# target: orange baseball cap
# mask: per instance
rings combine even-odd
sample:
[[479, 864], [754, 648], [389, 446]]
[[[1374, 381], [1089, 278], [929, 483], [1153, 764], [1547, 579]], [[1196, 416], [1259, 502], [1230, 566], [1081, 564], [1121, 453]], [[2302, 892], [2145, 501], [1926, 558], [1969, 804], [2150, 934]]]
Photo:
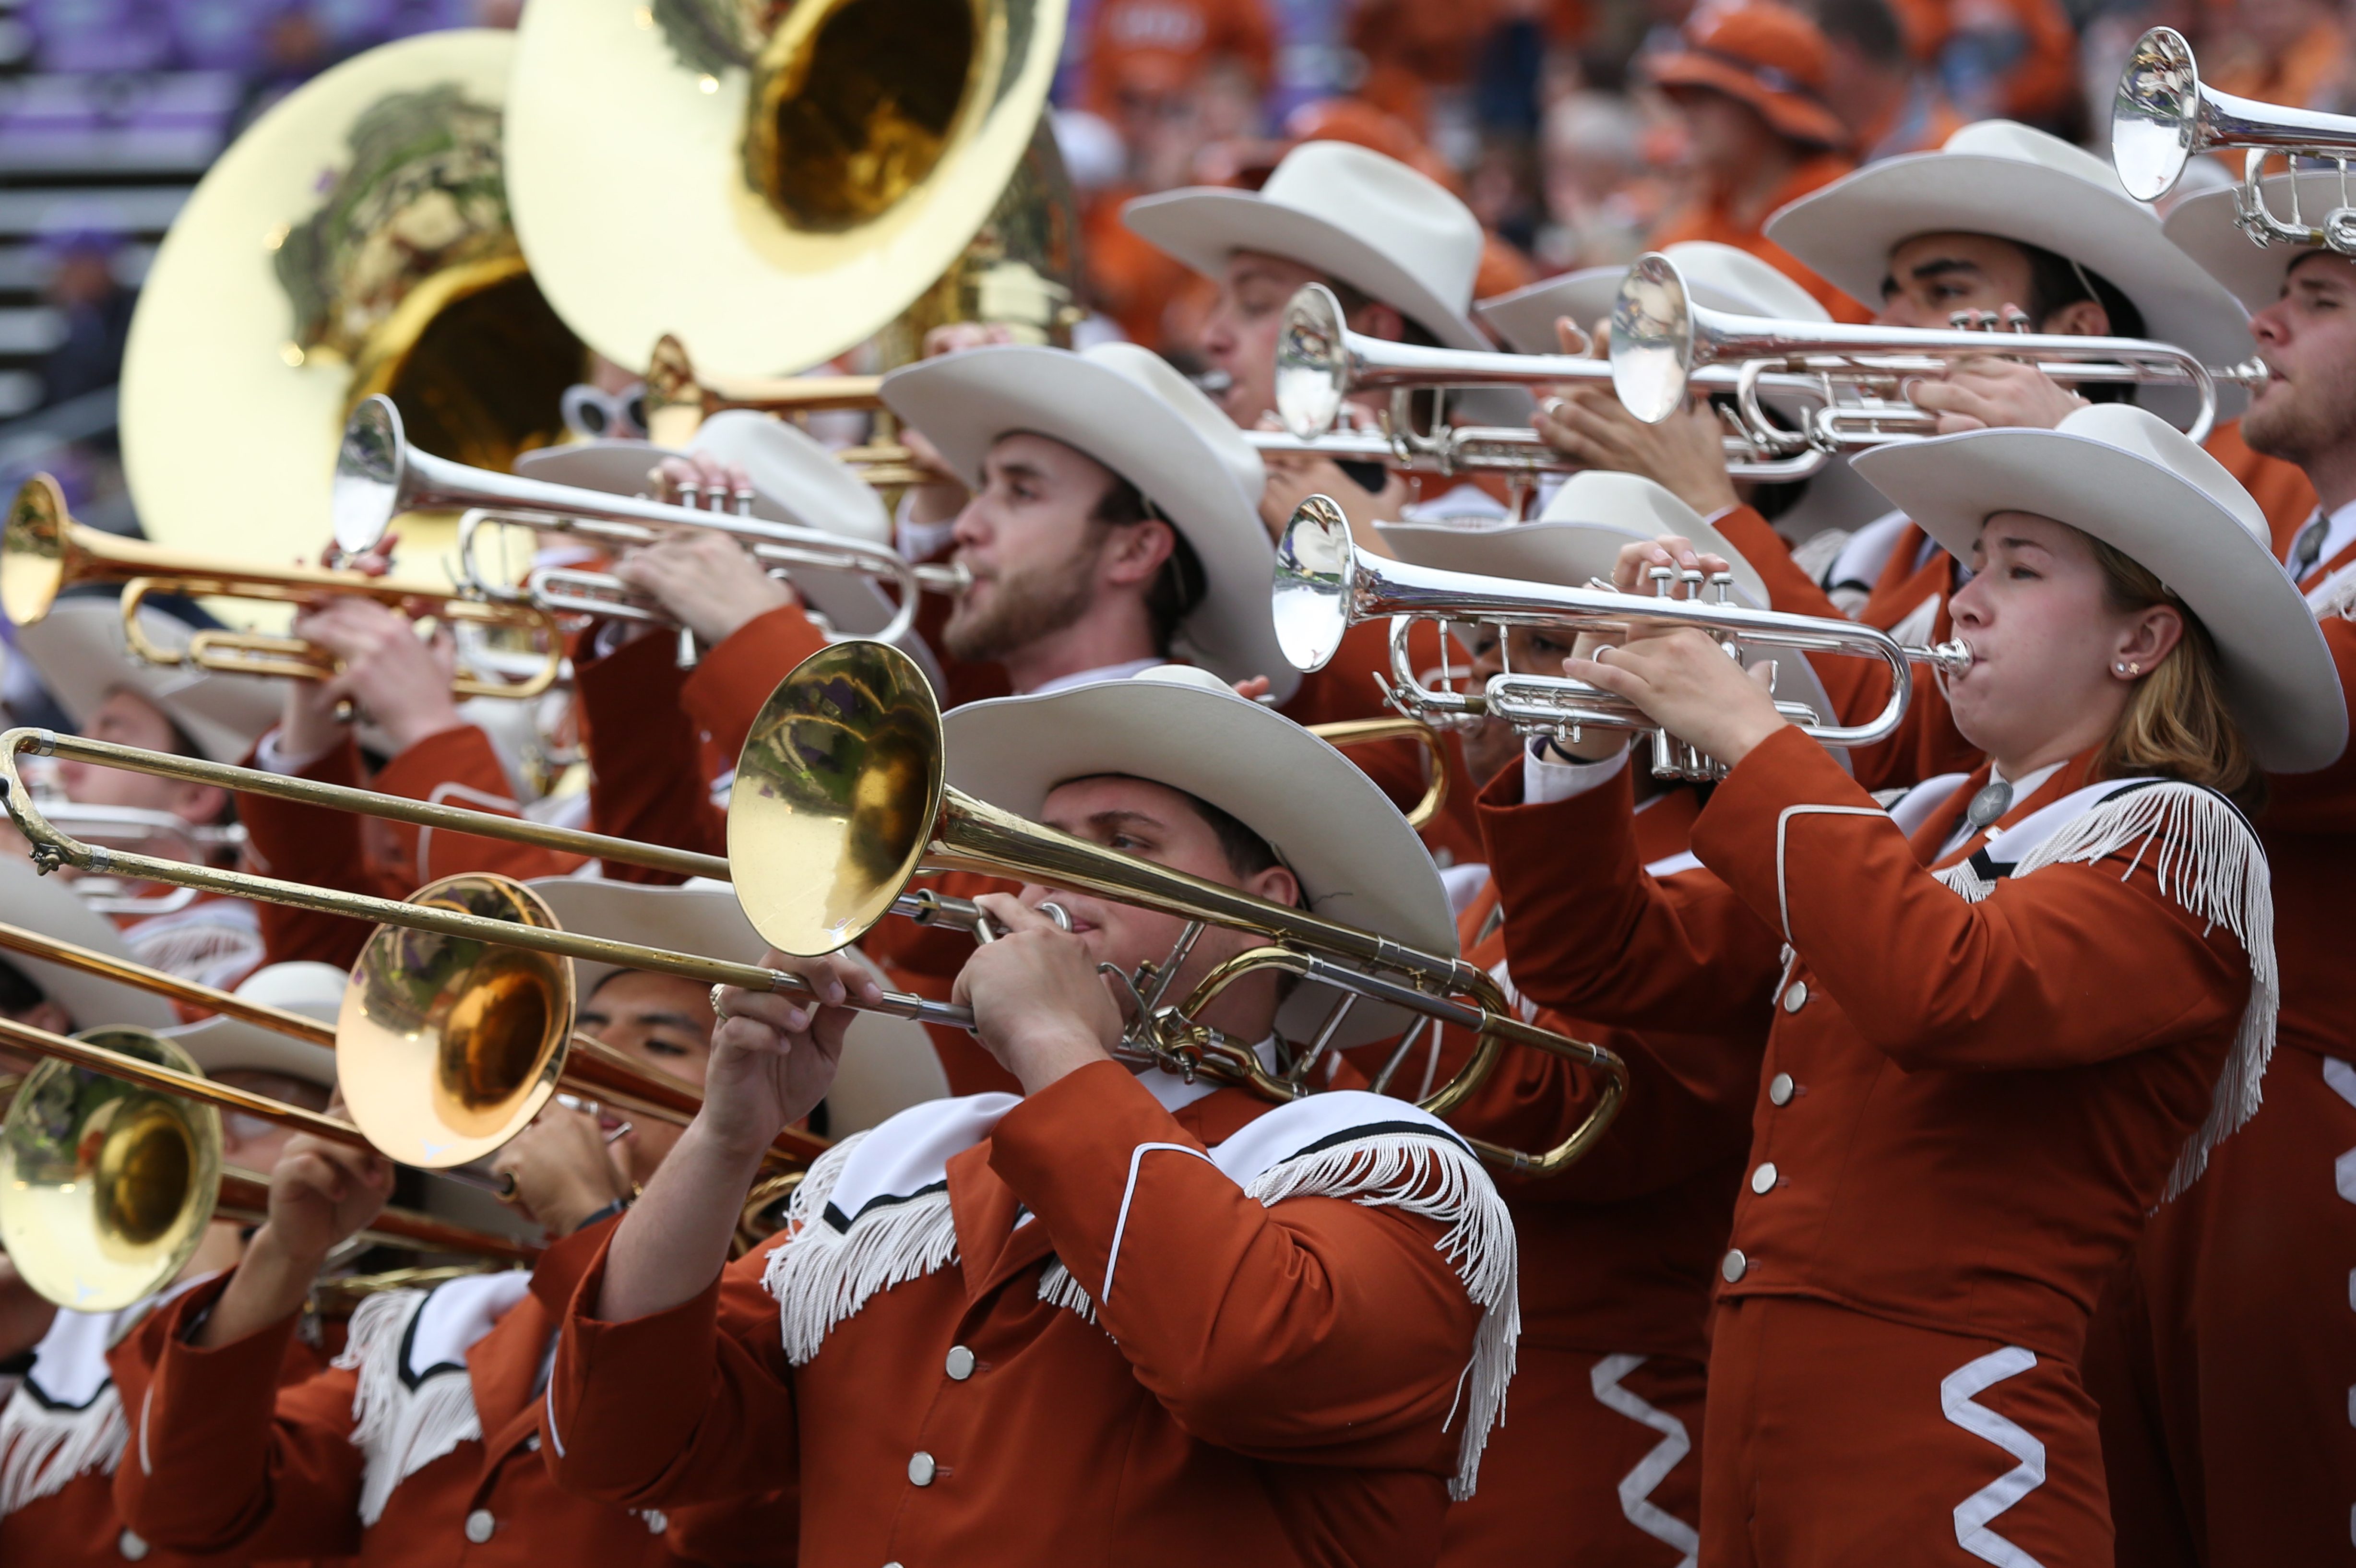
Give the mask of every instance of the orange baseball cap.
[[1834, 147], [1847, 146], [1850, 132], [1823, 101], [1827, 78], [1827, 43], [1815, 23], [1798, 11], [1769, 0], [1740, 0], [1735, 4], [1698, 9], [1687, 24], [1682, 48], [1647, 62], [1650, 78], [1664, 88], [1688, 87], [1716, 91], [1751, 105], [1778, 131], [1796, 140]]

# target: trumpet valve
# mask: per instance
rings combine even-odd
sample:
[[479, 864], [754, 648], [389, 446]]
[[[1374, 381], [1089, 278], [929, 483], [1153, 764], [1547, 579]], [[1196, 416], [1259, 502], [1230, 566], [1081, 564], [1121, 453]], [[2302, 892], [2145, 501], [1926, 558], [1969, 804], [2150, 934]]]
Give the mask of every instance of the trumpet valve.
[[1708, 583], [1712, 592], [1712, 603], [1722, 605], [1730, 604], [1734, 578], [1730, 571], [1719, 571], [1711, 574]]
[[1655, 598], [1665, 599], [1672, 597], [1672, 585], [1677, 579], [1679, 574], [1676, 569], [1665, 566], [1656, 566], [1649, 569], [1648, 575], [1654, 585], [1654, 591]]

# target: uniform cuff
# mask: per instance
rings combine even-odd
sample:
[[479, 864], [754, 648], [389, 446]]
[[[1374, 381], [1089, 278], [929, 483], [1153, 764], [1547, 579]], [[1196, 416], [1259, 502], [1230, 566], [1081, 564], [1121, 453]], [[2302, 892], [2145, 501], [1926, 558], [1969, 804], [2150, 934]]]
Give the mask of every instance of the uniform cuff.
[[1625, 768], [1630, 752], [1624, 744], [1612, 757], [1598, 762], [1570, 761], [1561, 756], [1546, 738], [1535, 738], [1529, 744], [1524, 775], [1524, 804], [1536, 805], [1559, 803], [1585, 794], [1616, 778]]
[[636, 1319], [608, 1322], [594, 1316], [613, 1232], [610, 1226], [591, 1232], [597, 1246], [573, 1295], [541, 1415], [552, 1451], [567, 1467], [568, 1484], [595, 1488], [633, 1477], [600, 1474], [599, 1454], [635, 1473], [646, 1467], [646, 1456], [683, 1449], [700, 1414], [701, 1371], [712, 1365], [722, 1275], [719, 1272], [700, 1293], [673, 1307]]

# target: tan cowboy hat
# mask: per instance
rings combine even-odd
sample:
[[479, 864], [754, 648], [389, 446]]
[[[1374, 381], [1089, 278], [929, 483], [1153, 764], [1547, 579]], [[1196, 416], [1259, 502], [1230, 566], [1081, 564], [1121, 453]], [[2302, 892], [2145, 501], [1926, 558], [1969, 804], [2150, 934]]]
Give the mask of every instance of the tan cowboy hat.
[[[1402, 560], [1433, 569], [1582, 588], [1593, 579], [1611, 580], [1622, 547], [1670, 533], [1687, 539], [1698, 551], [1721, 556], [1730, 563], [1737, 602], [1751, 608], [1769, 608], [1769, 593], [1759, 572], [1730, 540], [1665, 488], [1640, 475], [1588, 469], [1573, 475], [1556, 492], [1536, 522], [1472, 528], [1378, 522], [1376, 530]], [[1794, 653], [1763, 656], [1777, 667], [1776, 690], [1782, 699], [1809, 704], [1830, 723], [1839, 720], [1806, 656]]]
[[[755, 518], [834, 533], [864, 543], [891, 544], [894, 521], [873, 489], [812, 437], [784, 421], [748, 411], [725, 411], [702, 422], [687, 451], [705, 453], [744, 468], [755, 492], [751, 509]], [[517, 464], [519, 475], [626, 496], [650, 493], [649, 473], [665, 458], [686, 453], [639, 440], [598, 440], [527, 453]], [[836, 632], [847, 636], [864, 636], [884, 629], [894, 613], [894, 605], [872, 578], [851, 572], [797, 566], [791, 573], [795, 587]], [[938, 686], [941, 677], [929, 651], [912, 632], [909, 649]]]
[[[388, 347], [413, 335], [445, 304], [500, 289], [495, 323], [468, 320], [445, 349], [494, 355], [506, 385], [484, 389], [513, 403], [525, 442], [561, 433], [561, 392], [580, 373], [580, 351], [523, 276], [498, 180], [498, 126], [516, 46], [508, 31], [466, 29], [420, 35], [368, 50], [320, 74], [271, 108], [215, 162], [176, 218], [144, 285], [130, 333], [121, 386], [123, 464], [148, 539], [272, 566], [315, 559], [329, 536], [329, 485], [347, 412]], [[404, 521], [403, 577], [441, 581], [450, 525], [413, 518]], [[423, 437], [426, 424], [412, 404], [412, 437]], [[424, 443], [444, 456], [481, 457]]]
[[1312, 140], [1288, 152], [1258, 192], [1211, 187], [1186, 187], [1133, 199], [1123, 209], [1123, 220], [1134, 232], [1197, 272], [1215, 277], [1237, 251], [1273, 254], [1316, 269], [1403, 313], [1448, 347], [1483, 350], [1494, 347], [1469, 316], [1484, 241], [1480, 221], [1464, 204], [1440, 186], [1402, 162], [1354, 144]]
[[[1698, 240], [1673, 243], [1663, 251], [1681, 269], [1691, 299], [1708, 308], [1740, 315], [1824, 322], [1831, 319], [1821, 304], [1778, 269], [1742, 250], [1714, 241]], [[1624, 265], [1585, 269], [1547, 280], [1477, 303], [1473, 313], [1517, 354], [1552, 354], [1561, 352], [1554, 328], [1555, 318], [1567, 315], [1584, 331], [1608, 317], [1628, 270]]]
[[2286, 773], [2311, 772], [2336, 760], [2347, 742], [2347, 713], [2338, 675], [2315, 618], [2272, 554], [2267, 522], [2256, 503], [2222, 466], [2166, 421], [2133, 405], [2104, 404], [2077, 409], [2056, 429], [1995, 429], [1889, 445], [1857, 454], [1855, 468], [1959, 560], [1967, 560], [1987, 517], [2015, 510], [2063, 522], [2113, 546], [2160, 577], [2204, 624], [2220, 654], [2228, 700], [2265, 769]]
[[[939, 139], [940, 159], [926, 165], [928, 67], [941, 63], [948, 33], [922, 41], [877, 30], [914, 27], [891, 10], [801, 7], [766, 41], [775, 46], [799, 33], [818, 52], [802, 59], [801, 107], [826, 97], [822, 74], [905, 73], [881, 83], [883, 103], [818, 102], [816, 112], [873, 123], [824, 125], [815, 136], [874, 143], [848, 150], [878, 165], [874, 182], [913, 171], [910, 187], [872, 214], [842, 209], [788, 219], [786, 208], [747, 178], [761, 132], [790, 133], [756, 96], [796, 68], [762, 56], [765, 40], [739, 31], [738, 11], [654, 5], [560, 4], [528, 5], [519, 26], [506, 132], [516, 228], [552, 304], [594, 348], [619, 365], [644, 368], [659, 336], [676, 333], [704, 373], [722, 378], [793, 373], [869, 338], [957, 263], [1030, 150], [1064, 37], [1066, 5], [1050, 2], [977, 19], [972, 59], [955, 60], [954, 111]], [[855, 169], [825, 175], [826, 149], [783, 149], [784, 171], [819, 198], [867, 182]]]
[[[111, 920], [89, 908], [62, 877], [38, 875], [27, 860], [0, 858], [0, 920], [123, 962], [136, 961]], [[70, 1014], [75, 1030], [117, 1025], [162, 1029], [176, 1023], [177, 1016], [170, 1003], [155, 994], [86, 974], [12, 950], [0, 949], [0, 960], [21, 973]]]
[[[78, 728], [116, 688], [128, 689], [147, 699], [187, 732], [209, 761], [236, 763], [280, 718], [284, 688], [269, 677], [209, 672], [191, 666], [156, 666], [130, 655], [115, 598], [78, 596], [59, 600], [39, 623], [15, 628], [19, 650], [36, 667], [54, 697]], [[167, 649], [185, 649], [195, 629], [155, 608], [141, 607], [141, 630], [151, 643]]]
[[2237, 362], [2253, 351], [2244, 314], [2222, 287], [2161, 239], [2154, 214], [2126, 196], [2107, 162], [2046, 133], [2009, 121], [1987, 120], [1963, 126], [1936, 152], [1880, 159], [1780, 209], [1767, 222], [1766, 236], [1869, 308], [1879, 304], [1892, 250], [1916, 236], [1944, 231], [1985, 234], [2041, 248], [2081, 264], [2115, 286], [2142, 314], [2146, 336], [2182, 346], [2213, 367]]
[[[622, 882], [589, 877], [535, 878], [529, 885], [546, 901], [562, 928], [609, 939], [748, 964], [760, 962], [766, 950], [727, 884], [701, 878], [677, 887]], [[843, 1056], [827, 1096], [830, 1135], [840, 1136], [874, 1125], [911, 1104], [948, 1095], [949, 1088], [937, 1051], [924, 1027], [910, 1020], [862, 1011], [848, 1030]], [[577, 987], [584, 1006], [598, 985], [622, 966], [573, 960]], [[891, 984], [879, 968], [854, 949], [846, 949], [888, 989]]]
[[[337, 1082], [335, 1051], [240, 1019], [218, 1015], [201, 1021], [166, 1030], [209, 1075], [238, 1070], [277, 1073], [332, 1090]], [[256, 970], [235, 988], [238, 997], [295, 1012], [332, 1026], [338, 1020], [348, 977], [344, 971], [326, 964], [298, 961], [270, 965]]]
[[[988, 803], [1035, 821], [1050, 791], [1072, 779], [1111, 773], [1130, 775], [1195, 795], [1234, 816], [1268, 843], [1301, 881], [1306, 907], [1319, 915], [1388, 936], [1426, 952], [1453, 955], [1457, 938], [1448, 899], [1430, 856], [1399, 812], [1359, 769], [1338, 751], [1284, 717], [1238, 696], [1205, 670], [1162, 665], [1127, 679], [1097, 682], [1045, 695], [992, 699], [962, 705], [943, 716], [948, 783]], [[1287, 1003], [1278, 1019], [1290, 1039], [1310, 1038], [1333, 999], [1331, 991], [1306, 986]], [[1361, 1003], [1335, 1038], [1344, 1044], [1363, 1043], [1397, 1031], [1399, 1014]]]
[[990, 347], [937, 357], [895, 370], [884, 379], [883, 397], [895, 414], [926, 434], [954, 469], [975, 484], [991, 446], [1005, 434], [1026, 432], [1048, 437], [1083, 453], [1130, 482], [1189, 543], [1205, 572], [1203, 601], [1177, 629], [1182, 650], [1228, 681], [1267, 675], [1279, 702], [1290, 695], [1299, 679], [1276, 642], [1269, 604], [1274, 550], [1256, 509], [1266, 479], [1259, 456], [1219, 409], [1158, 355], [1131, 344], [1115, 342], [1079, 352], [1017, 346]]
[[[2161, 228], [2167, 239], [2254, 313], [2276, 303], [2291, 266], [2323, 247], [2274, 243], [2260, 247], [2234, 224], [2239, 184], [2186, 195], [2170, 208]], [[2326, 170], [2272, 176], [2263, 184], [2268, 208], [2286, 219], [2295, 208], [2307, 221], [2316, 223], [2349, 201], [2348, 186], [2337, 171]]]

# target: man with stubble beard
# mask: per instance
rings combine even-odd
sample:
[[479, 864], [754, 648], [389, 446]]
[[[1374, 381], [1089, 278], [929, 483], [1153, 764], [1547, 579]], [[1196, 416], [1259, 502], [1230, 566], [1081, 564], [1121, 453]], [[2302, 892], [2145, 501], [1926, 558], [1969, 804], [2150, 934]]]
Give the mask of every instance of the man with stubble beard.
[[[2345, 758], [2324, 772], [2269, 777], [2269, 800], [2257, 823], [2271, 869], [2281, 994], [2277, 1042], [2258, 1115], [2218, 1149], [2201, 1180], [2158, 1211], [2095, 1316], [2084, 1369], [2099, 1405], [2119, 1563], [2164, 1568], [2327, 1561], [2346, 1554], [2356, 1509], [2355, 1339], [2356, 1197], [2345, 1163], [2356, 1147], [2356, 1028], [2347, 1007], [2344, 904], [2356, 857], [2356, 764]], [[2344, 613], [2356, 591], [2356, 262], [2328, 251], [2253, 246], [2233, 226], [2233, 190], [2190, 197], [2169, 215], [2164, 232], [2252, 309], [2251, 328], [2273, 379], [2242, 417], [2243, 438], [2254, 451], [2298, 465], [2320, 501], [2308, 518], [2276, 529], [2276, 554], [2319, 618], [2345, 691], [2356, 678], [2356, 630]], [[2337, 175], [2308, 174], [2297, 194], [2309, 211], [2339, 205]], [[2267, 196], [2276, 211], [2294, 210], [2280, 178]]]

